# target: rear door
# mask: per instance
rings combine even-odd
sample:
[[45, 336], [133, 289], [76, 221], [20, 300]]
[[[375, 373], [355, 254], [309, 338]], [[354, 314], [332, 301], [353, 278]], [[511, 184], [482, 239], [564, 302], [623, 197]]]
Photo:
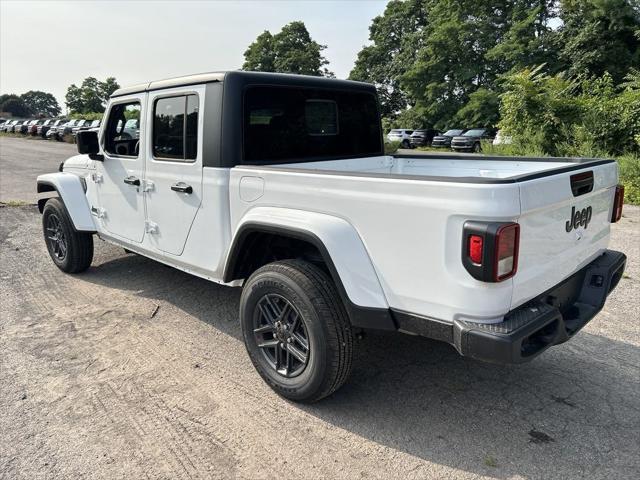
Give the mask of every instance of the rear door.
[[614, 162], [527, 181], [520, 184], [521, 216], [518, 221], [521, 227], [518, 272], [513, 278], [514, 286], [512, 301], [512, 309], [553, 287], [590, 262], [608, 246], [611, 216], [617, 178], [617, 165]]
[[176, 89], [165, 90], [149, 93], [149, 117], [146, 124], [151, 133], [148, 147], [148, 157], [145, 182], [146, 188], [147, 221], [148, 241], [159, 250], [174, 255], [182, 255], [190, 229], [202, 200], [202, 151], [198, 139], [202, 137], [202, 120], [200, 115], [201, 107], [204, 102], [205, 86], [190, 86]]

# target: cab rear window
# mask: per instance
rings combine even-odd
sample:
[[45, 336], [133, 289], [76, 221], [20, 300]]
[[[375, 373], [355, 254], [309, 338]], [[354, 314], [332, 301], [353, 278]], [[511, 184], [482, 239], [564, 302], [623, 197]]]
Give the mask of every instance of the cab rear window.
[[301, 162], [321, 159], [379, 155], [383, 153], [376, 97], [372, 93], [365, 92], [310, 88], [267, 86], [255, 86], [247, 89], [244, 99], [243, 152], [245, 163], [270, 163]]

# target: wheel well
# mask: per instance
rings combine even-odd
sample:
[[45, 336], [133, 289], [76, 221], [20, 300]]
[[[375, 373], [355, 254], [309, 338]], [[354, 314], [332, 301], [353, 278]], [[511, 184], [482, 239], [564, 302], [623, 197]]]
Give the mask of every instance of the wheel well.
[[225, 282], [229, 282], [248, 278], [255, 270], [270, 262], [288, 259], [301, 259], [312, 263], [325, 271], [333, 281], [350, 318], [351, 325], [355, 327], [372, 328], [387, 330], [396, 330], [396, 325], [388, 309], [383, 308], [360, 307], [351, 302], [344, 286], [328, 251], [320, 238], [307, 231], [262, 224], [246, 224], [236, 234], [234, 242], [230, 250], [223, 277]]
[[[49, 183], [39, 182], [37, 185], [37, 193], [42, 193], [51, 192], [58, 193], [55, 187]], [[39, 212], [42, 213], [45, 205], [48, 200], [56, 196], [51, 196], [47, 197], [38, 199], [37, 203]]]
[[238, 240], [230, 253], [230, 260], [225, 271], [225, 281], [229, 281], [247, 278], [257, 269], [271, 262], [288, 259], [301, 259], [317, 265], [331, 275], [324, 258], [318, 247], [308, 240], [283, 233], [263, 231], [253, 231], [244, 234]]

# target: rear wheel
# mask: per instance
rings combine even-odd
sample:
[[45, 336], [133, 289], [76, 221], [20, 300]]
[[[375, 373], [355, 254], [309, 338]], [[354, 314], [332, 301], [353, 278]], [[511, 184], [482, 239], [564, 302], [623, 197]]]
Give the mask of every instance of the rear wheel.
[[76, 231], [62, 201], [56, 197], [47, 201], [44, 208], [42, 220], [44, 237], [49, 254], [54, 263], [63, 271], [69, 273], [78, 273], [84, 271], [90, 266], [93, 256], [93, 238], [91, 233]]
[[281, 395], [294, 401], [313, 402], [331, 394], [345, 382], [350, 372], [353, 352], [352, 330], [345, 310], [334, 284], [326, 273], [312, 264], [298, 260], [288, 260], [269, 264], [257, 270], [249, 279], [243, 289], [240, 307], [240, 315], [245, 344], [251, 360], [258, 372], [270, 387]]

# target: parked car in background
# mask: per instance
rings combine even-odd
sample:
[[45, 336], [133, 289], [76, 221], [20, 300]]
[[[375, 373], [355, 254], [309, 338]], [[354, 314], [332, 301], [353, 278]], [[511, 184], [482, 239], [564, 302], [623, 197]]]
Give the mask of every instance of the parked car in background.
[[10, 133], [19, 133], [20, 129], [21, 129], [22, 125], [25, 121], [24, 119], [20, 119], [10, 127], [9, 132]]
[[462, 135], [466, 130], [462, 129], [449, 129], [444, 133], [440, 135], [436, 135], [432, 140], [431, 147], [436, 148], [450, 148], [451, 144], [452, 138], [456, 136]]
[[391, 142], [400, 142], [401, 148], [410, 148], [411, 146], [410, 137], [414, 130], [400, 129], [393, 129], [387, 134], [387, 139]]
[[72, 135], [74, 130], [76, 130], [82, 127], [89, 124], [88, 120], [82, 119], [77, 119], [73, 125], [65, 125], [61, 132], [61, 137], [64, 137], [66, 135]]
[[66, 122], [66, 119], [48, 119], [41, 124], [37, 126], [37, 135], [41, 136], [42, 138], [46, 138], [46, 135], [49, 129], [62, 123]]
[[29, 124], [27, 134], [28, 134], [32, 136], [36, 136], [38, 127], [48, 120], [44, 119], [39, 119], [34, 121]]
[[101, 120], [94, 120], [92, 121], [85, 121], [85, 123], [74, 126], [71, 133], [74, 138], [75, 138], [78, 132], [78, 131], [83, 130], [98, 129], [100, 125]]
[[425, 146], [431, 146], [434, 137], [440, 133], [436, 130], [432, 129], [418, 129], [413, 132], [410, 137], [410, 143], [412, 148], [420, 147]]
[[10, 133], [13, 129], [13, 128], [18, 121], [19, 120], [8, 120], [0, 127], [1, 131], [5, 132], [6, 133]]
[[464, 151], [479, 152], [482, 150], [481, 141], [486, 140], [492, 140], [494, 135], [490, 129], [484, 128], [474, 128], [467, 131], [461, 135], [453, 137], [451, 144], [451, 148], [456, 151]]
[[32, 123], [36, 121], [37, 120], [35, 120], [30, 119], [25, 121], [21, 124], [20, 129], [15, 128], [15, 133], [26, 134], [28, 133], [28, 130]]
[[512, 137], [508, 135], [504, 135], [501, 130], [498, 130], [494, 139], [493, 140], [492, 144], [495, 145], [508, 145], [512, 144]]
[[80, 122], [85, 120], [77, 119], [72, 119], [58, 126], [55, 129], [51, 128], [47, 135], [48, 137], [50, 132], [51, 133], [50, 137], [58, 141], [62, 141], [65, 135], [71, 134], [73, 128]]

